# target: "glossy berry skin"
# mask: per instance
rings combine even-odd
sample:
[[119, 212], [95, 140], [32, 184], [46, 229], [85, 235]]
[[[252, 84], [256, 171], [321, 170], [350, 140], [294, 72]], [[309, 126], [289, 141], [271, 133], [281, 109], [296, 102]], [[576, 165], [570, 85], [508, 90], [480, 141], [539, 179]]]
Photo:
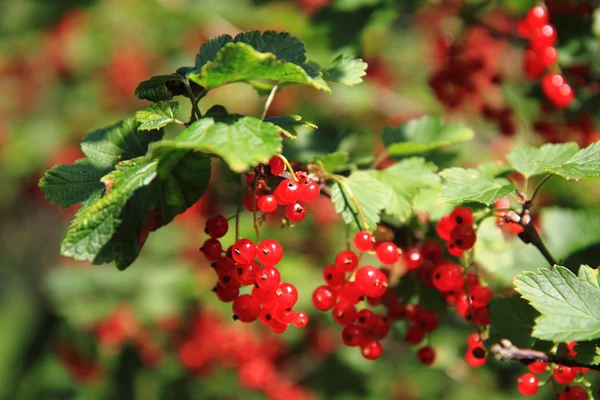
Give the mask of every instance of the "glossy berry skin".
[[234, 276], [238, 283], [242, 286], [246, 286], [253, 285], [256, 281], [256, 277], [260, 269], [260, 265], [255, 261], [251, 261], [250, 263], [246, 264], [238, 264], [235, 268], [235, 272]]
[[441, 292], [449, 291], [456, 288], [460, 288], [464, 285], [464, 281], [463, 272], [461, 267], [455, 264], [449, 263], [439, 265], [439, 266], [434, 269], [432, 278], [434, 286]]
[[324, 269], [323, 273], [323, 277], [328, 286], [334, 288], [338, 288], [342, 286], [345, 281], [346, 277], [344, 272], [338, 270], [337, 265], [331, 264]]
[[346, 325], [342, 331], [342, 340], [345, 345], [351, 347], [359, 346], [363, 340], [364, 336], [364, 331], [359, 326], [355, 325]]
[[554, 369], [553, 376], [557, 383], [561, 384], [566, 385], [570, 384], [575, 378], [576, 374], [576, 370], [571, 367], [559, 365]]
[[415, 247], [412, 247], [403, 252], [403, 256], [405, 264], [408, 270], [414, 270], [419, 268], [422, 264], [424, 259], [419, 249]]
[[477, 308], [486, 307], [493, 296], [492, 291], [488, 287], [480, 286], [476, 286], [468, 292], [472, 302], [473, 307]]
[[270, 159], [269, 163], [270, 171], [272, 175], [276, 176], [281, 174], [285, 169], [285, 164], [282, 158], [278, 156], [274, 156]]
[[256, 256], [257, 251], [256, 246], [251, 240], [246, 238], [243, 238], [236, 241], [232, 247], [232, 256], [235, 261], [239, 263], [248, 263], [253, 260]]
[[355, 283], [358, 289], [370, 297], [380, 297], [384, 295], [387, 289], [387, 279], [380, 269], [370, 266], [363, 266], [356, 271], [355, 278]]
[[284, 308], [289, 308], [293, 307], [296, 303], [298, 299], [298, 292], [295, 286], [289, 283], [283, 283], [280, 284], [278, 289], [276, 290], [277, 298], [276, 302], [279, 307]]
[[310, 202], [314, 201], [318, 198], [320, 193], [320, 189], [319, 185], [315, 182], [310, 181], [302, 186], [299, 200], [305, 202]]
[[206, 220], [206, 225], [205, 232], [212, 238], [221, 238], [227, 233], [228, 229], [228, 221], [224, 216], [220, 215], [216, 215]]
[[559, 395], [559, 400], [588, 400], [588, 395], [585, 389], [579, 386], [572, 386], [570, 387], [566, 387], [563, 392]]
[[530, 8], [527, 12], [525, 16], [525, 22], [531, 29], [540, 28], [549, 23], [549, 16], [547, 8], [543, 4], [539, 4]]
[[261, 195], [257, 197], [257, 206], [259, 210], [263, 212], [268, 213], [275, 211], [277, 208], [278, 204], [276, 200], [274, 195], [268, 194], [270, 195]]
[[539, 28], [533, 30], [530, 39], [530, 44], [532, 48], [538, 48], [551, 47], [555, 45], [557, 41], [557, 34], [555, 29], [551, 24], [547, 24]]
[[[481, 367], [485, 364], [487, 357], [485, 350], [481, 347], [471, 349], [467, 349], [464, 356], [465, 361], [469, 366], [473, 368], [477, 368]], [[482, 353], [483, 357], [477, 357]]]
[[362, 328], [365, 328], [369, 326], [373, 318], [375, 318], [375, 314], [372, 310], [368, 309], [364, 309], [359, 311], [358, 312], [357, 316], [356, 325], [357, 325]]
[[450, 241], [451, 242], [447, 242], [447, 250], [450, 255], [456, 257], [461, 257], [463, 254], [463, 250], [457, 247], [454, 243]]
[[435, 352], [433, 348], [429, 346], [422, 348], [418, 350], [417, 354], [417, 358], [420, 363], [427, 366], [432, 365], [435, 360]]
[[548, 362], [542, 361], [536, 361], [528, 365], [528, 367], [529, 371], [536, 374], [540, 374], [546, 371], [546, 370], [548, 366]]
[[256, 284], [255, 284], [251, 291], [251, 295], [259, 302], [262, 307], [272, 309], [275, 305], [276, 296], [275, 291], [266, 291], [262, 289]]
[[368, 329], [374, 337], [378, 338], [382, 338], [386, 336], [391, 328], [391, 324], [387, 316], [383, 315], [376, 314], [371, 320], [369, 324]]
[[260, 305], [257, 300], [250, 295], [245, 294], [240, 296], [233, 301], [232, 309], [234, 313], [234, 318], [239, 320], [242, 322], [251, 322], [257, 319], [260, 313], [261, 309]]
[[251, 212], [255, 211], [255, 197], [253, 193], [249, 193], [244, 197], [243, 201], [243, 205], [246, 211]]
[[336, 304], [332, 311], [333, 320], [340, 325], [345, 326], [352, 324], [357, 318], [358, 313], [355, 306], [344, 302], [339, 302], [341, 303]]
[[358, 265], [358, 258], [355, 253], [349, 250], [344, 250], [337, 254], [335, 261], [335, 264], [339, 271], [346, 273], [347, 272], [352, 272]]
[[545, 75], [541, 83], [542, 89], [546, 97], [558, 108], [566, 108], [571, 104], [574, 98], [574, 93], [570, 85], [567, 84], [563, 76], [556, 73]]
[[289, 204], [286, 208], [286, 216], [290, 221], [295, 222], [300, 222], [305, 219], [307, 213], [305, 207], [300, 204], [300, 203], [295, 202], [291, 204]]
[[262, 290], [267, 291], [272, 291], [278, 289], [280, 285], [281, 281], [281, 277], [280, 273], [276, 268], [272, 267], [265, 267], [258, 272], [256, 278], [256, 283]]
[[458, 225], [465, 225], [472, 226], [474, 221], [472, 211], [468, 208], [463, 206], [459, 206], [454, 209], [450, 215], [450, 219], [453, 224]]
[[215, 261], [220, 259], [222, 251], [222, 246], [218, 239], [210, 238], [205, 241], [203, 245], [200, 249], [205, 256], [209, 261]]
[[400, 257], [397, 246], [393, 243], [389, 242], [382, 242], [377, 246], [376, 253], [378, 259], [382, 264], [387, 265], [391, 265], [397, 262]]
[[440, 219], [436, 225], [436, 232], [440, 238], [447, 241], [450, 240], [450, 234], [452, 230], [456, 224], [451, 219], [450, 215], [446, 215]]
[[342, 285], [342, 287], [339, 291], [338, 295], [338, 299], [347, 303], [352, 304], [357, 304], [363, 299], [364, 295], [356, 285], [355, 282], [347, 282]]
[[373, 237], [370, 232], [364, 231], [359, 231], [354, 237], [354, 245], [357, 250], [361, 252], [366, 252], [371, 250], [375, 242]]
[[320, 286], [315, 289], [312, 296], [312, 301], [315, 308], [321, 311], [331, 310], [336, 304], [337, 300], [337, 296], [333, 289], [328, 286]]
[[259, 314], [259, 319], [263, 325], [267, 326], [271, 326], [274, 320], [274, 318], [272, 310], [267, 308], [262, 308]]
[[308, 316], [305, 312], [301, 311], [294, 313], [293, 323], [296, 328], [303, 328], [307, 325], [309, 320]]
[[279, 263], [283, 256], [283, 249], [281, 245], [277, 240], [271, 239], [267, 239], [260, 242], [257, 247], [257, 257], [259, 262], [266, 266], [273, 266]]
[[467, 250], [471, 249], [474, 245], [477, 239], [475, 231], [472, 226], [466, 225], [457, 225], [451, 232], [451, 239], [452, 243], [458, 248], [462, 250]]
[[278, 306], [274, 309], [274, 310], [273, 314], [275, 318], [275, 320], [283, 324], [288, 325], [293, 321], [295, 313], [292, 309], [293, 308], [286, 308]]
[[518, 378], [517, 387], [520, 393], [525, 396], [532, 396], [537, 393], [539, 386], [539, 382], [537, 376], [530, 373], [526, 373]]
[[301, 188], [297, 183], [291, 180], [287, 179], [281, 182], [274, 191], [274, 195], [284, 204], [290, 204], [295, 202], [299, 200]]
[[231, 302], [235, 300], [239, 295], [239, 287], [226, 287], [218, 283], [213, 290], [221, 302]]
[[372, 360], [379, 358], [382, 352], [382, 348], [381, 344], [378, 340], [374, 339], [365, 339], [360, 345], [361, 350], [361, 354], [365, 359]]

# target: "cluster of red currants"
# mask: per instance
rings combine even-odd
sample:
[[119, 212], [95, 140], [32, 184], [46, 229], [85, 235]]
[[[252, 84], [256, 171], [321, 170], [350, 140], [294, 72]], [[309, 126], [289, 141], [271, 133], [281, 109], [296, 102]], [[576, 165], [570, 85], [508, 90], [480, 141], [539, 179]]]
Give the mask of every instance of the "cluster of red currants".
[[[562, 365], [549, 364], [547, 361], [535, 361], [528, 365], [529, 372], [524, 374], [518, 378], [517, 386], [520, 393], [526, 396], [532, 396], [537, 393], [540, 385], [538, 375], [550, 370], [551, 375], [545, 382], [553, 381], [553, 383], [564, 385], [571, 385], [579, 373], [581, 376], [590, 369], [587, 368], [573, 367]], [[559, 396], [559, 400], [585, 400], [591, 398], [583, 387], [579, 386], [566, 386]], [[566, 345], [569, 356], [575, 356], [576, 352], [574, 349], [576, 342], [571, 342]]]
[[529, 47], [524, 51], [523, 67], [525, 74], [532, 79], [540, 78], [544, 75], [541, 82], [542, 89], [545, 95], [552, 103], [556, 108], [565, 108], [569, 106], [574, 98], [574, 91], [564, 78], [560, 73], [552, 72], [545, 74], [547, 70], [556, 64], [558, 57], [558, 53], [555, 46], [557, 39], [557, 34], [553, 25], [549, 21], [549, 14], [545, 5], [539, 4], [529, 9], [524, 18], [518, 22], [517, 28], [519, 35], [529, 40]]
[[[378, 359], [383, 349], [380, 341], [388, 334], [393, 320], [399, 320], [405, 317], [406, 311], [395, 292], [388, 290], [389, 269], [365, 265], [359, 267], [360, 258], [353, 250], [343, 250], [337, 254], [334, 264], [328, 265], [323, 272], [323, 277], [326, 284], [316, 288], [312, 297], [313, 304], [319, 311], [326, 311], [330, 310], [334, 321], [344, 327], [342, 331], [342, 341], [346, 346], [359, 347], [363, 357], [370, 360]], [[386, 265], [392, 265], [400, 259], [400, 253], [396, 245], [390, 242], [382, 242], [377, 247], [375, 252], [379, 261]], [[354, 238], [354, 247], [361, 253], [369, 252], [373, 249], [375, 242], [373, 237], [368, 231], [359, 231]], [[368, 308], [357, 309], [357, 305], [366, 299], [369, 306], [383, 305], [387, 308], [387, 313], [376, 313]]]
[[446, 241], [449, 254], [456, 257], [460, 257], [463, 253], [463, 251], [471, 249], [474, 245], [476, 241], [476, 233], [473, 226], [474, 221], [472, 212], [469, 208], [461, 206], [454, 209], [451, 214], [442, 217], [436, 226], [436, 231], [439, 237]]

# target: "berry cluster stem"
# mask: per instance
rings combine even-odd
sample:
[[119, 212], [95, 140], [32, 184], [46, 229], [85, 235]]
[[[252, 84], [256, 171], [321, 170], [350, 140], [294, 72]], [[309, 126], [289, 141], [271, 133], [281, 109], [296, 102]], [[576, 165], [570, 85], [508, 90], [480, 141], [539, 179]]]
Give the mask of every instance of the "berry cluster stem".
[[260, 243], [260, 236], [258, 220], [257, 214], [257, 201], [258, 185], [260, 177], [261, 176], [257, 173], [255, 176], [253, 184], [253, 222], [256, 238], [256, 243]]
[[291, 175], [291, 179], [297, 182], [299, 181], [294, 172], [293, 168], [289, 162], [286, 157], [280, 154], [275, 155], [280, 158], [284, 163], [287, 169]]
[[278, 88], [278, 84], [274, 85], [266, 100], [264, 105], [263, 110], [261, 117], [261, 121], [265, 119], [266, 115], [271, 104], [275, 96], [276, 92]]
[[198, 101], [203, 97], [202, 95], [197, 97], [195, 96], [194, 95], [188, 80], [184, 80], [184, 87], [185, 85], [186, 92], [192, 104], [192, 114], [190, 119], [190, 123], [202, 117], [202, 115], [198, 107]]

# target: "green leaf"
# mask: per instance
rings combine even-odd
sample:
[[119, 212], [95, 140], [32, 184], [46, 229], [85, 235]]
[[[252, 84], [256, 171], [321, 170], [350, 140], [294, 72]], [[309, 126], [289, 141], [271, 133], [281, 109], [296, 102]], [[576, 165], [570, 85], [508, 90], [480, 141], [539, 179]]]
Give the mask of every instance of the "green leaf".
[[551, 269], [540, 269], [540, 273], [524, 273], [516, 277], [516, 290], [542, 315], [536, 319], [533, 336], [542, 339], [556, 342], [583, 341], [592, 340], [600, 337], [600, 288], [594, 274], [588, 266], [581, 266], [578, 277], [566, 268], [558, 266]]
[[517, 147], [506, 157], [513, 167], [526, 178], [546, 173], [545, 169], [540, 167], [539, 163], [546, 163], [552, 165], [560, 164], [567, 161], [580, 149], [576, 143], [570, 142], [569, 143], [553, 144], [546, 144], [538, 148], [526, 145]]
[[283, 134], [287, 137], [291, 139], [297, 139], [297, 135], [296, 128], [301, 127], [308, 127], [313, 129], [317, 129], [318, 127], [310, 122], [302, 121], [302, 117], [298, 115], [288, 115], [286, 116], [272, 116], [265, 119], [266, 122], [269, 122], [280, 127]]
[[425, 159], [417, 157], [404, 159], [389, 167], [380, 171], [373, 171], [378, 180], [386, 185], [389, 189], [389, 197], [385, 207], [385, 212], [401, 221], [406, 221], [412, 213], [412, 201], [420, 189], [435, 186], [439, 184], [440, 178], [435, 172], [438, 168], [433, 164], [425, 161]]
[[163, 147], [170, 147], [201, 151], [218, 155], [224, 159], [232, 170], [236, 172], [242, 172], [255, 165], [268, 162], [273, 155], [282, 151], [281, 138], [279, 134], [280, 129], [276, 125], [251, 117], [232, 114], [213, 118], [203, 118], [193, 123], [173, 141], [163, 141], [153, 146], [152, 151], [157, 151]]
[[577, 361], [583, 364], [592, 365], [600, 365], [600, 342], [596, 341], [579, 341], [574, 349], [577, 353], [575, 357]]
[[485, 176], [491, 179], [513, 172], [513, 168], [505, 163], [490, 162], [486, 162], [481, 164], [477, 167], [477, 171], [478, 171]]
[[139, 125], [133, 117], [119, 122], [117, 124], [88, 133], [84, 138], [81, 145], [82, 150], [90, 160], [101, 168], [112, 169], [116, 163], [144, 155], [147, 153], [150, 143], [161, 140], [163, 136], [162, 130], [143, 132], [138, 130]]
[[498, 342], [502, 339], [509, 339], [515, 346], [523, 348], [533, 348], [537, 339], [531, 336], [533, 329], [535, 320], [540, 314], [522, 298], [517, 294], [507, 298], [494, 298], [489, 302], [490, 312], [490, 332], [488, 342], [490, 345]]
[[320, 162], [325, 170], [330, 173], [337, 172], [348, 168], [349, 153], [345, 151], [338, 151], [322, 156], [318, 156], [315, 160]]
[[136, 112], [135, 117], [136, 120], [139, 124], [138, 131], [153, 130], [159, 129], [178, 120], [174, 117], [181, 110], [181, 105], [177, 102], [160, 102], [158, 103], [154, 103], [144, 110]]
[[469, 128], [461, 124], [444, 124], [441, 117], [437, 116], [425, 116], [418, 119], [414, 119], [398, 126], [394, 127], [386, 126], [382, 132], [382, 139], [386, 147], [389, 154], [396, 156], [422, 153], [453, 144], [472, 139], [474, 135], [473, 131]]
[[587, 178], [591, 178], [596, 179], [600, 178], [600, 142], [596, 142], [585, 148], [579, 151], [566, 161], [548, 162], [539, 162], [540, 167], [541, 167], [548, 172], [561, 176], [568, 180], [577, 180]]
[[274, 30], [262, 32], [255, 30], [248, 32], [239, 34], [232, 40], [236, 43], [244, 43], [249, 45], [259, 52], [264, 53], [273, 53], [278, 60], [282, 60], [299, 65], [306, 63], [306, 51], [304, 43], [297, 38], [286, 32], [279, 33]]
[[363, 81], [362, 77], [366, 75], [367, 64], [360, 58], [356, 59], [350, 56], [344, 55], [339, 55], [333, 62], [331, 67], [325, 71], [325, 79], [331, 81], [338, 82], [346, 85], [351, 86], [361, 83]]
[[[374, 230], [380, 219], [380, 212], [385, 206], [390, 196], [390, 192], [389, 188], [374, 177], [371, 173], [364, 171], [357, 171], [352, 173], [349, 177], [340, 177], [341, 183], [334, 183], [332, 187], [332, 194], [331, 199], [337, 212], [341, 213], [346, 224], [350, 224], [352, 228], [359, 230], [363, 229], [368, 230]], [[355, 201], [362, 211], [366, 224], [363, 223], [356, 206]]]
[[122, 162], [117, 166], [116, 170], [103, 177], [102, 182], [113, 181], [111, 189], [102, 197], [95, 196], [78, 211], [71, 225], [67, 231], [66, 236], [61, 246], [61, 254], [79, 260], [86, 260], [94, 263], [97, 256], [105, 245], [110, 241], [117, 228], [121, 223], [120, 215], [127, 202], [133, 195], [137, 189], [148, 185], [157, 177], [158, 160], [148, 161], [144, 156], [135, 159]]
[[225, 34], [214, 37], [209, 40], [201, 45], [199, 52], [196, 57], [196, 71], [199, 71], [202, 66], [209, 62], [213, 61], [216, 55], [221, 49], [224, 45], [233, 41], [233, 38], [229, 35]]
[[74, 164], [64, 165], [57, 165], [45, 173], [45, 175], [39, 182], [39, 187], [45, 195], [46, 199], [50, 200], [53, 204], [57, 204], [64, 208], [87, 201], [93, 194], [104, 189], [104, 184], [99, 181], [108, 171], [93, 164], [86, 158], [78, 159]]
[[545, 243], [555, 257], [559, 259], [565, 259], [576, 252], [581, 251], [593, 245], [600, 243], [600, 213], [598, 209], [581, 209], [577, 210], [554, 207], [550, 207], [542, 209], [541, 216], [541, 221], [543, 229]]
[[145, 99], [153, 102], [170, 100], [175, 95], [172, 93], [183, 93], [184, 88], [183, 83], [183, 77], [178, 74], [172, 74], [170, 75], [154, 76], [147, 80], [140, 83], [135, 90], [135, 97], [138, 99]]
[[460, 204], [471, 202], [476, 202], [490, 205], [499, 199], [505, 196], [515, 188], [512, 185], [507, 179], [503, 178], [492, 179], [487, 177], [479, 171], [472, 169], [454, 168], [450, 168], [439, 172], [444, 180], [442, 190], [437, 199], [438, 203]]
[[280, 60], [272, 53], [261, 53], [246, 43], [227, 43], [216, 55], [214, 61], [206, 63], [197, 73], [190, 73], [189, 78], [206, 89], [210, 89], [230, 83], [247, 81], [259, 79], [268, 79], [276, 81], [280, 84], [305, 84], [327, 92], [331, 91], [327, 84], [323, 79], [319, 70], [300, 66], [284, 60]]

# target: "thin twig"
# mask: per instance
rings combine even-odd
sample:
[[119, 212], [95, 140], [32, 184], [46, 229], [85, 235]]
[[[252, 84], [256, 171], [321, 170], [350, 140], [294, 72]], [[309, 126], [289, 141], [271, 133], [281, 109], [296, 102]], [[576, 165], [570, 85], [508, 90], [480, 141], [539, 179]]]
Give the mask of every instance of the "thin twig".
[[198, 107], [197, 100], [197, 99], [194, 95], [188, 80], [184, 80], [184, 86], [186, 90], [187, 95], [190, 100], [192, 104], [192, 114], [190, 119], [190, 123], [202, 117], [202, 115]]
[[258, 244], [260, 242], [260, 238], [259, 227], [257, 216], [257, 201], [258, 185], [260, 177], [260, 176], [259, 172], [255, 173], [253, 193], [253, 221], [256, 238], [256, 243]]
[[[531, 223], [523, 225], [524, 231], [519, 235], [525, 234], [529, 243], [536, 247], [552, 267], [553, 266], [558, 264], [556, 260], [545, 245], [541, 237], [535, 228]], [[520, 236], [522, 240], [524, 239]]]
[[274, 85], [265, 103], [261, 117], [261, 120], [264, 120], [272, 101], [273, 101], [275, 95], [278, 88], [278, 85]]
[[552, 174], [547, 174], [538, 184], [533, 193], [531, 197], [526, 203], [525, 205], [529, 208], [531, 208], [536, 197], [543, 184], [551, 177], [552, 177]]
[[575, 359], [565, 356], [561, 356], [552, 354], [548, 354], [541, 351], [530, 349], [521, 349], [515, 346], [507, 339], [501, 339], [499, 343], [492, 345], [490, 349], [495, 358], [500, 361], [509, 361], [514, 360], [519, 361], [527, 365], [536, 361], [542, 361], [573, 367], [582, 367], [597, 371], [600, 371], [600, 365], [593, 365], [582, 363]]

